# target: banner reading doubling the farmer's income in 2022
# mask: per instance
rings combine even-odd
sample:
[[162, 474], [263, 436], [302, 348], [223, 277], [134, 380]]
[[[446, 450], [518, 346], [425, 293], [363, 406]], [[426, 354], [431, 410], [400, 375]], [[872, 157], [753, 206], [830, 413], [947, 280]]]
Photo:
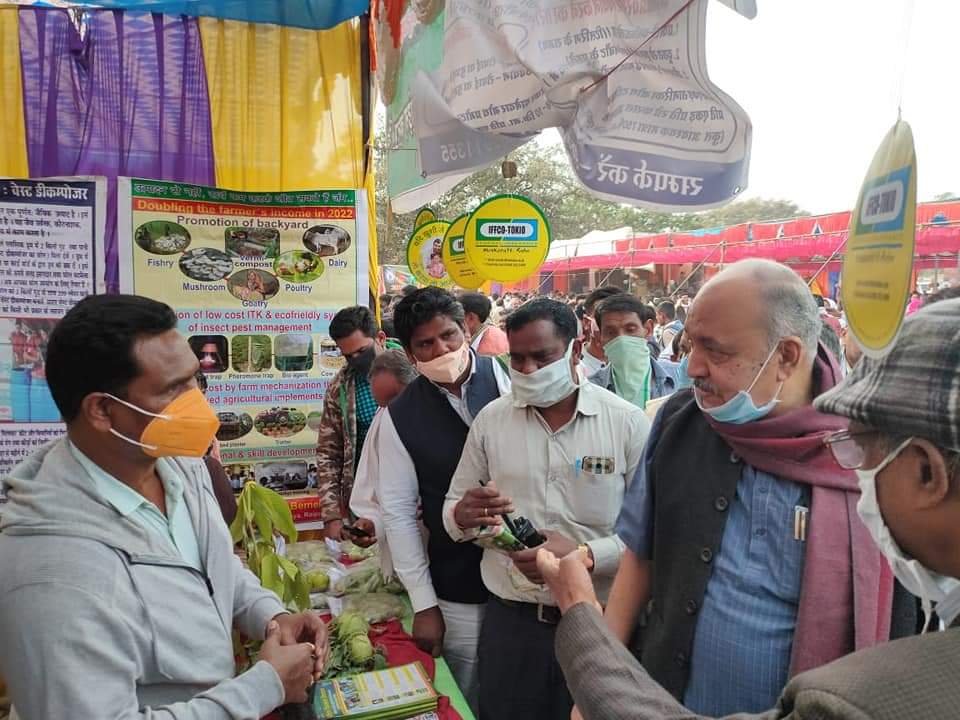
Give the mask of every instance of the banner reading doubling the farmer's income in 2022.
[[[487, 166], [549, 127], [560, 127], [575, 174], [588, 189], [603, 198], [658, 210], [693, 210], [719, 206], [746, 189], [752, 124], [742, 107], [710, 81], [706, 68], [705, 39], [707, 0], [537, 0], [522, 3], [511, 0], [448, 0], [445, 5], [442, 62], [435, 68], [425, 64], [418, 69], [412, 93], [413, 128], [416, 132], [420, 172], [428, 181], [452, 177]], [[756, 11], [753, 2], [726, 2], [748, 17]]]
[[220, 417], [221, 454], [229, 476], [236, 484], [254, 478], [278, 489], [303, 489], [314, 461], [317, 432], [326, 387], [344, 361], [328, 333], [329, 321], [341, 307], [368, 303], [366, 195], [362, 190], [299, 191], [250, 193], [159, 181], [121, 178], [119, 203], [120, 289], [166, 302], [177, 311], [180, 330], [187, 338], [208, 380], [207, 397]]
[[46, 381], [46, 350], [50, 334], [57, 321], [79, 300], [98, 291], [103, 272], [103, 241], [105, 218], [106, 181], [102, 178], [82, 177], [36, 180], [0, 179], [0, 364], [0, 476], [5, 476], [17, 463], [47, 441], [64, 434], [65, 428]]

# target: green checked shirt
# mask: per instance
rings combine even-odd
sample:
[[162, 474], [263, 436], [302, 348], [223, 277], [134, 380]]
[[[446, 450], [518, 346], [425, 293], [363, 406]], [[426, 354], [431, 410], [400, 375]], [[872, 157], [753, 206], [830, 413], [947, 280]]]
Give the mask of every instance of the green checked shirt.
[[[357, 441], [357, 447], [362, 449], [368, 432], [378, 407], [372, 393], [371, 387], [367, 377], [357, 376], [355, 385], [356, 399]], [[359, 462], [360, 452], [356, 452], [355, 465]]]

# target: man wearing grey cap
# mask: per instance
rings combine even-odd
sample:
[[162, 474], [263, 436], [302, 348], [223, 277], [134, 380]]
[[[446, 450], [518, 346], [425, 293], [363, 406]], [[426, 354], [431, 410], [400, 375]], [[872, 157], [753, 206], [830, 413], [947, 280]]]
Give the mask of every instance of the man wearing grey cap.
[[[842, 383], [815, 400], [817, 410], [850, 419], [850, 428], [825, 438], [839, 466], [856, 471], [862, 495], [856, 509], [902, 585], [920, 598], [929, 618], [933, 606], [947, 630], [899, 640], [855, 653], [791, 679], [774, 709], [755, 715], [737, 714], [736, 720], [933, 720], [958, 717], [960, 702], [960, 542], [960, 298], [931, 305], [906, 319], [901, 335], [891, 352], [879, 361], [865, 357]], [[572, 694], [585, 720], [620, 718], [703, 720], [703, 716], [689, 712], [651, 678], [606, 626], [581, 557], [574, 553], [560, 560], [542, 551], [537, 563], [564, 615], [556, 635], [557, 655]]]

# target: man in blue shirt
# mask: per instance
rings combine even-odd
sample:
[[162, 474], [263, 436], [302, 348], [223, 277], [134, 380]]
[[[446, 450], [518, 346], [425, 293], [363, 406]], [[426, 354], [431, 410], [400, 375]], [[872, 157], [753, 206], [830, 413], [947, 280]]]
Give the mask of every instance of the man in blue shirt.
[[[611, 631], [627, 644], [640, 620], [639, 655], [649, 674], [694, 712], [710, 716], [763, 710], [772, 706], [790, 675], [888, 637], [892, 589], [881, 582], [881, 560], [854, 512], [857, 480], [832, 464], [816, 465], [817, 473], [802, 471], [827, 454], [822, 438], [833, 422], [811, 409], [812, 399], [839, 379], [839, 370], [817, 351], [820, 322], [815, 301], [801, 278], [790, 269], [769, 261], [747, 261], [731, 266], [706, 285], [693, 304], [685, 329], [691, 350], [687, 363], [694, 390], [678, 392], [658, 413], [644, 457], [624, 504], [616, 529], [627, 547], [605, 614]], [[808, 554], [808, 527], [817, 548], [837, 547], [832, 559]], [[870, 604], [862, 601], [858, 577], [874, 579]], [[877, 628], [879, 637], [861, 637], [861, 626]], [[800, 616], [809, 621], [798, 633]], [[828, 634], [843, 641], [822, 641]], [[823, 579], [837, 576], [837, 586]]]
[[661, 350], [667, 350], [671, 349], [674, 337], [682, 331], [684, 326], [682, 322], [676, 318], [676, 306], [671, 300], [665, 300], [657, 305], [656, 316], [657, 322], [660, 329], [659, 337]]

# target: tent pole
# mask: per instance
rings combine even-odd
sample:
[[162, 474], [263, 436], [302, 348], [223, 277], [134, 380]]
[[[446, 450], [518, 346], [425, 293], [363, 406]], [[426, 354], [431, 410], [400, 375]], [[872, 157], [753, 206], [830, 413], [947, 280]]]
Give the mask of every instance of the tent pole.
[[847, 238], [845, 237], [836, 249], [811, 277], [807, 284], [811, 288], [813, 283], [822, 271], [833, 261], [843, 248], [847, 242]]
[[598, 287], [602, 287], [603, 285], [606, 281], [612, 274], [617, 268], [612, 268], [603, 279], [597, 286]]
[[[367, 148], [368, 152], [364, 153], [364, 174], [368, 168], [368, 163], [373, 163], [373, 156], [372, 139], [370, 133], [372, 119], [371, 115], [372, 83], [369, 40], [370, 18], [369, 13], [365, 13], [359, 17], [360, 30], [361, 102], [362, 136], [365, 142], [371, 141], [371, 147]], [[371, 198], [370, 202], [374, 204], [375, 200]]]
[[546, 276], [539, 284], [536, 291], [539, 294], [540, 291], [544, 286], [549, 279], [554, 276], [556, 270], [551, 270]]
[[713, 249], [708, 254], [687, 276], [669, 296], [671, 298], [675, 297], [695, 273], [705, 265], [712, 255], [720, 245], [713, 245]]

